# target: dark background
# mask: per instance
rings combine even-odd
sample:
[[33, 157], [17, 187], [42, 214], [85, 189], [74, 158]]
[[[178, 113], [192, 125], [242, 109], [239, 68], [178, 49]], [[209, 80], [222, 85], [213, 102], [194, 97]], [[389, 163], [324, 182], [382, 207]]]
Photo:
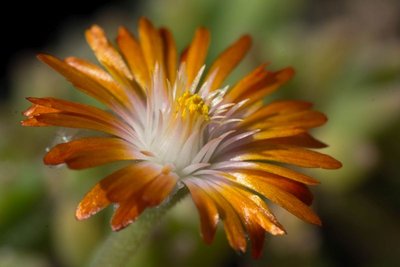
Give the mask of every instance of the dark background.
[[[85, 18], [93, 14], [98, 10], [112, 3], [114, 7], [123, 7], [127, 2], [123, 0], [116, 0], [112, 1], [108, 0], [84, 0], [70, 0], [68, 1], [52, 1], [48, 3], [41, 3], [37, 1], [20, 3], [19, 1], [14, 1], [7, 3], [7, 8], [3, 11], [8, 13], [7, 17], [4, 13], [0, 18], [0, 22], [2, 26], [2, 33], [3, 39], [0, 52], [0, 100], [6, 99], [10, 94], [10, 85], [9, 74], [13, 58], [17, 57], [19, 53], [28, 51], [36, 53], [42, 50], [40, 49], [56, 37], [59, 27], [77, 18]], [[130, 6], [137, 1], [129, 1]], [[21, 7], [24, 11], [22, 15]]]

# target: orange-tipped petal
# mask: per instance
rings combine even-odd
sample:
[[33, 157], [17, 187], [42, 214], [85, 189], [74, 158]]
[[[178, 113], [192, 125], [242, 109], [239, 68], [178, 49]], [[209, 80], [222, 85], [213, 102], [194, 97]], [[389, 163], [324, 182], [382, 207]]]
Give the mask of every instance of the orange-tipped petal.
[[97, 166], [116, 161], [127, 160], [136, 160], [143, 159], [144, 155], [142, 155], [129, 143], [119, 138], [90, 137], [72, 141], [71, 142], [59, 144], [51, 149], [44, 158], [45, 165], [56, 165], [65, 163], [72, 169], [82, 169]]
[[204, 65], [209, 45], [210, 41], [210, 35], [209, 31], [205, 28], [202, 27], [197, 29], [194, 37], [188, 50], [186, 59], [187, 81], [189, 87], [197, 75], [201, 67]]
[[225, 79], [243, 58], [245, 56], [251, 45], [251, 37], [247, 35], [243, 36], [233, 44], [220, 54], [213, 64], [208, 72], [206, 79], [215, 72], [216, 74], [213, 81], [211, 86], [211, 90], [219, 88]]
[[88, 129], [105, 132], [114, 135], [124, 137], [129, 131], [128, 126], [124, 124], [114, 116], [109, 113], [94, 107], [77, 103], [67, 101], [53, 98], [35, 98], [29, 97], [28, 100], [35, 105], [23, 113], [29, 118], [21, 123], [25, 126], [60, 126], [64, 127]]

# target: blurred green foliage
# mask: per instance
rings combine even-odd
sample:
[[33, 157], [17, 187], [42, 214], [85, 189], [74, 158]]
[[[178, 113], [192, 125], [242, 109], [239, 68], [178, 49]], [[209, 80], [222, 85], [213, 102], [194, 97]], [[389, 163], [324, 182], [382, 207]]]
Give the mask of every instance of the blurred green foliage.
[[[397, 164], [400, 157], [400, 20], [400, 6], [397, 0], [314, 1], [310, 0], [280, 1], [246, 0], [218, 1], [153, 0], [134, 5], [128, 2], [124, 11], [110, 7], [87, 21], [105, 26], [110, 37], [114, 37], [118, 25], [123, 24], [135, 31], [137, 15], [149, 16], [157, 25], [166, 25], [174, 32], [180, 50], [191, 40], [194, 29], [201, 24], [209, 27], [213, 35], [209, 61], [242, 34], [251, 33], [255, 42], [251, 53], [229, 79], [230, 84], [258, 65], [267, 61], [274, 70], [291, 64], [297, 71], [295, 79], [266, 101], [276, 98], [294, 98], [315, 102], [316, 108], [328, 114], [329, 123], [314, 133], [331, 147], [324, 151], [343, 161], [344, 167], [338, 171], [311, 171], [323, 184], [313, 190], [317, 194], [315, 208], [322, 217], [325, 226], [319, 228], [305, 224], [284, 211], [277, 209], [277, 215], [290, 233], [284, 237], [268, 237], [262, 260], [255, 262], [248, 255], [240, 256], [231, 251], [221, 230], [211, 246], [204, 245], [199, 235], [199, 223], [196, 209], [189, 199], [177, 205], [154, 231], [151, 238], [139, 251], [135, 261], [130, 266], [152, 267], [159, 266], [374, 266], [396, 266], [400, 261], [400, 217], [400, 169]], [[46, 149], [61, 139], [74, 136], [76, 132], [60, 129], [33, 129], [20, 127], [18, 121], [22, 119], [19, 113], [27, 107], [25, 96], [54, 96], [87, 102], [91, 100], [77, 92], [65, 81], [33, 58], [23, 58], [16, 63], [11, 100], [0, 108], [0, 267], [24, 266], [29, 267], [72, 267], [85, 266], [95, 249], [110, 231], [108, 225], [110, 211], [98, 215], [85, 222], [77, 222], [74, 217], [74, 210], [81, 197], [99, 179], [109, 172], [109, 168], [78, 172], [59, 168], [46, 168], [41, 161]], [[59, 43], [50, 44], [46, 50], [61, 57], [71, 55], [94, 59], [84, 44], [83, 31], [88, 25], [75, 25], [61, 30]]]

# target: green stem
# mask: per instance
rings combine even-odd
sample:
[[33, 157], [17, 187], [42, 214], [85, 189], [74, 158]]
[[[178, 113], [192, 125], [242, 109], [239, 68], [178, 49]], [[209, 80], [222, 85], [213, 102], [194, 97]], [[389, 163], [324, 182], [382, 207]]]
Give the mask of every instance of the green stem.
[[175, 194], [173, 196], [170, 200], [155, 208], [151, 208], [144, 211], [134, 223], [123, 230], [119, 232], [112, 232], [96, 252], [89, 266], [94, 267], [126, 267], [133, 259], [135, 254], [140, 246], [152, 231], [154, 227], [160, 220], [165, 213], [187, 194], [187, 188], [182, 188]]

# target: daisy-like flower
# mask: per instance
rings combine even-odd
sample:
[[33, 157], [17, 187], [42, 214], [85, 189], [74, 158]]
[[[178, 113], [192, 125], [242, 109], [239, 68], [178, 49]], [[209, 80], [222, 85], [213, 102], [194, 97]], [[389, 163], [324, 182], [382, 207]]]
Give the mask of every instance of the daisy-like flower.
[[108, 40], [100, 27], [92, 26], [86, 33], [87, 41], [104, 69], [84, 60], [72, 57], [61, 60], [49, 55], [39, 55], [39, 59], [63, 75], [77, 88], [105, 105], [106, 111], [96, 107], [54, 98], [27, 98], [33, 105], [23, 113], [27, 118], [22, 122], [22, 126], [55, 126], [95, 130], [104, 134], [74, 140], [56, 145], [43, 157], [46, 165], [66, 164], [70, 169], [84, 169], [118, 161], [126, 161], [126, 166], [102, 179], [87, 193], [77, 208], [76, 217], [80, 220], [88, 218], [111, 204], [116, 207], [111, 223], [113, 230], [119, 230], [129, 225], [147, 208], [157, 206], [170, 196], [180, 187], [187, 187], [200, 215], [202, 237], [207, 243], [211, 243], [215, 234], [218, 221], [222, 220], [229, 244], [236, 250], [243, 252], [247, 249], [247, 235], [251, 241], [253, 256], [258, 258], [262, 249], [265, 232], [280, 236], [286, 232], [265, 203], [266, 198], [281, 206], [299, 218], [313, 224], [320, 225], [320, 219], [310, 208], [313, 198], [308, 186], [318, 184], [315, 179], [291, 169], [290, 165], [304, 167], [334, 169], [342, 165], [330, 156], [309, 149], [320, 148], [326, 146], [309, 134], [309, 129], [320, 126], [326, 122], [326, 117], [321, 113], [312, 109], [310, 103], [301, 101], [276, 101], [264, 106], [263, 99], [291, 78], [295, 72], [291, 67], [276, 71], [266, 70], [266, 65], [262, 65], [251, 72], [231, 87], [223, 85], [224, 80], [242, 59], [250, 47], [251, 39], [246, 34], [220, 54], [209, 69], [205, 69], [204, 64], [210, 40], [209, 31], [203, 27], [197, 30], [191, 43], [177, 60], [178, 55], [173, 37], [167, 28], [156, 29], [146, 18], [139, 20], [139, 39], [122, 26], [119, 30], [116, 49]]

